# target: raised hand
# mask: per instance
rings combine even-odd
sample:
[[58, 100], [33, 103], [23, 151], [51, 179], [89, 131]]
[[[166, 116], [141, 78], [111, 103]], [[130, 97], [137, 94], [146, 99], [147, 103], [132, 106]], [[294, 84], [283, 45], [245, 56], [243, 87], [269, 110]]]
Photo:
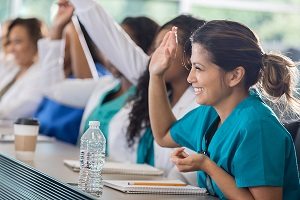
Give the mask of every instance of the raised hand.
[[74, 8], [69, 2], [68, 0], [59, 0], [57, 4], [59, 5], [58, 11], [54, 19], [53, 24], [51, 29], [50, 34], [51, 39], [61, 39], [63, 30], [65, 27], [71, 20], [73, 14]]
[[177, 37], [177, 27], [172, 27], [172, 30], [166, 33], [160, 45], [154, 52], [151, 58], [149, 69], [150, 74], [162, 76], [169, 67], [171, 66], [173, 58], [177, 57], [176, 56], [177, 44], [178, 46]]
[[203, 170], [204, 162], [210, 159], [206, 156], [202, 154], [192, 154], [190, 155], [185, 152], [183, 147], [182, 147], [177, 149], [172, 153], [171, 157], [171, 161], [175, 164], [179, 171], [183, 172], [187, 172]]

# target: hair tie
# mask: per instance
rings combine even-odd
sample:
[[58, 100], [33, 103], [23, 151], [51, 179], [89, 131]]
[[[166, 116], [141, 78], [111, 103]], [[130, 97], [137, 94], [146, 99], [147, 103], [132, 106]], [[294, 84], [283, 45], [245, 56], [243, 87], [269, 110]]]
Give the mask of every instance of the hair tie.
[[261, 68], [264, 69], [267, 64], [266, 62], [267, 60], [267, 56], [269, 56], [265, 53], [262, 53], [262, 64]]

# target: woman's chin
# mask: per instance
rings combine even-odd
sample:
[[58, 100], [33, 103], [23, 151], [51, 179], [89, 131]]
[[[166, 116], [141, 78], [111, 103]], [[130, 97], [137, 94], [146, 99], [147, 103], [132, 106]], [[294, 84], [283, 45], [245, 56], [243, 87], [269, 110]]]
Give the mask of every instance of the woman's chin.
[[196, 96], [196, 103], [200, 105], [211, 105], [211, 103], [212, 102], [208, 101], [208, 99], [203, 97], [204, 96], [199, 97], [201, 96]]

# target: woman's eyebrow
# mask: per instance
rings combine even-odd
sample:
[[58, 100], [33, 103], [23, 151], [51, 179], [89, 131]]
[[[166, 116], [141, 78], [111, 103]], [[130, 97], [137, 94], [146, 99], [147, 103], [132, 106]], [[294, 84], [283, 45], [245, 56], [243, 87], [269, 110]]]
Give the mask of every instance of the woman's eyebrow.
[[199, 65], [203, 67], [207, 67], [201, 63], [197, 61], [196, 62], [192, 62], [192, 65]]

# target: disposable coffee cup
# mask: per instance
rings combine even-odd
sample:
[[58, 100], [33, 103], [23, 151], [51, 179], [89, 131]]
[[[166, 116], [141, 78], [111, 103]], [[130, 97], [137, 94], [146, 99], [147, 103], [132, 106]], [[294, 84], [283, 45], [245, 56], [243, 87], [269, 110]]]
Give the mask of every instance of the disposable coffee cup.
[[14, 124], [15, 145], [15, 150], [17, 159], [28, 161], [33, 160], [35, 154], [37, 137], [39, 132], [39, 124], [38, 120], [29, 118], [19, 118]]

